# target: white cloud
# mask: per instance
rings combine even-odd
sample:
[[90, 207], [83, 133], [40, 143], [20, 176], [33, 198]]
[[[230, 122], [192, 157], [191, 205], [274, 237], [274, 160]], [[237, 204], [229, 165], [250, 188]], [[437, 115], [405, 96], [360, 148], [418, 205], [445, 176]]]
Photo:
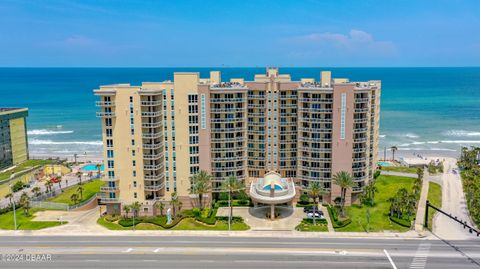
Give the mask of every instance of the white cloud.
[[348, 34], [326, 32], [320, 33], [313, 33], [306, 35], [295, 37], [289, 40], [296, 45], [296, 48], [292, 55], [297, 55], [301, 54], [310, 56], [314, 55], [329, 54], [339, 54], [353, 56], [391, 56], [396, 54], [397, 50], [395, 44], [390, 41], [381, 41], [375, 40], [371, 34], [364, 31], [352, 29]]

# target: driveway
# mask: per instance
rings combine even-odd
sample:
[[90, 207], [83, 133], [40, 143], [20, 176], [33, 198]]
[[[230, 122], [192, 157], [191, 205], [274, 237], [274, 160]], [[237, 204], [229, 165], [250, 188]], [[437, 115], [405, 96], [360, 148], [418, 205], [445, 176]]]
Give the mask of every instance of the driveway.
[[[94, 208], [86, 211], [59, 211], [53, 210], [41, 211], [35, 214], [34, 221], [58, 221], [61, 216], [62, 221], [68, 221], [68, 223], [64, 225], [54, 227], [45, 229], [43, 231], [51, 232], [54, 234], [61, 232], [69, 233], [76, 232], [92, 232], [107, 231], [107, 229], [102, 226], [97, 224], [97, 221], [100, 215], [100, 207], [98, 206]], [[104, 207], [102, 210], [105, 211]]]
[[[258, 208], [248, 207], [233, 207], [233, 216], [239, 216], [243, 218], [245, 222], [251, 227], [251, 230], [286, 230], [290, 231], [295, 230], [295, 228], [301, 221], [305, 217], [305, 213], [303, 212], [303, 208], [291, 207], [276, 207], [276, 212], [280, 212], [280, 217], [273, 221], [266, 218], [266, 213], [270, 211], [270, 207], [262, 207]], [[217, 216], [228, 216], [230, 208], [226, 207], [222, 207], [218, 209]]]
[[[459, 173], [455, 174], [451, 171], [456, 168], [457, 170], [456, 159], [451, 158], [446, 158], [444, 164], [444, 172], [441, 178], [442, 192], [442, 210], [455, 216], [462, 220], [466, 220], [469, 225], [471, 223], [466, 205], [461, 179]], [[444, 239], [466, 239], [476, 237], [468, 232], [463, 226], [452, 220], [442, 214], [437, 214], [434, 220], [434, 228], [433, 230], [435, 234]]]

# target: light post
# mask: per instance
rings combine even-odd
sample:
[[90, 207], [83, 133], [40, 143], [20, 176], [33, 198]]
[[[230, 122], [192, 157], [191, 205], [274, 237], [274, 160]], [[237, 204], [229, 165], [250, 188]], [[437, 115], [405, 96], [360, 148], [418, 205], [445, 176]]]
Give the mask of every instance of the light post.
[[15, 196], [13, 195], [15, 195], [13, 191], [13, 185], [11, 184], [9, 184], [10, 189], [12, 192], [12, 201], [14, 217], [14, 230], [17, 230], [16, 215], [15, 200]]

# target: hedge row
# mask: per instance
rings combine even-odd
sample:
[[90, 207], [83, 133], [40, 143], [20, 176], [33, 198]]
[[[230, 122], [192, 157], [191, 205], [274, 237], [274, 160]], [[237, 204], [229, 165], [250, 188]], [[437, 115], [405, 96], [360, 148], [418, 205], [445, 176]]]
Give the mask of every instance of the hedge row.
[[340, 228], [344, 227], [348, 225], [352, 222], [351, 219], [348, 218], [343, 220], [339, 220], [337, 214], [337, 210], [333, 207], [329, 205], [327, 207], [332, 223], [333, 228]]
[[403, 219], [398, 218], [394, 216], [390, 216], [389, 219], [393, 222], [399, 225], [404, 227], [409, 228], [411, 227], [411, 221]]

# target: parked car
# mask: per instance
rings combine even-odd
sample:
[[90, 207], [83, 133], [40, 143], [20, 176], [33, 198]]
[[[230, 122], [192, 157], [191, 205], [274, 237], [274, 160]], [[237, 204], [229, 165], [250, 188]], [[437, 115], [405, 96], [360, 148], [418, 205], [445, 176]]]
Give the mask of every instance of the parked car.
[[304, 213], [306, 213], [314, 210], [313, 209], [314, 207], [316, 211], [320, 211], [319, 210], [317, 206], [307, 206], [303, 208]]
[[[323, 214], [318, 213], [320, 212], [315, 212], [315, 218], [318, 219], [324, 219], [325, 217], [324, 218]], [[309, 219], [313, 219], [314, 214], [312, 213], [314, 212], [311, 212], [307, 213], [307, 218]]]

